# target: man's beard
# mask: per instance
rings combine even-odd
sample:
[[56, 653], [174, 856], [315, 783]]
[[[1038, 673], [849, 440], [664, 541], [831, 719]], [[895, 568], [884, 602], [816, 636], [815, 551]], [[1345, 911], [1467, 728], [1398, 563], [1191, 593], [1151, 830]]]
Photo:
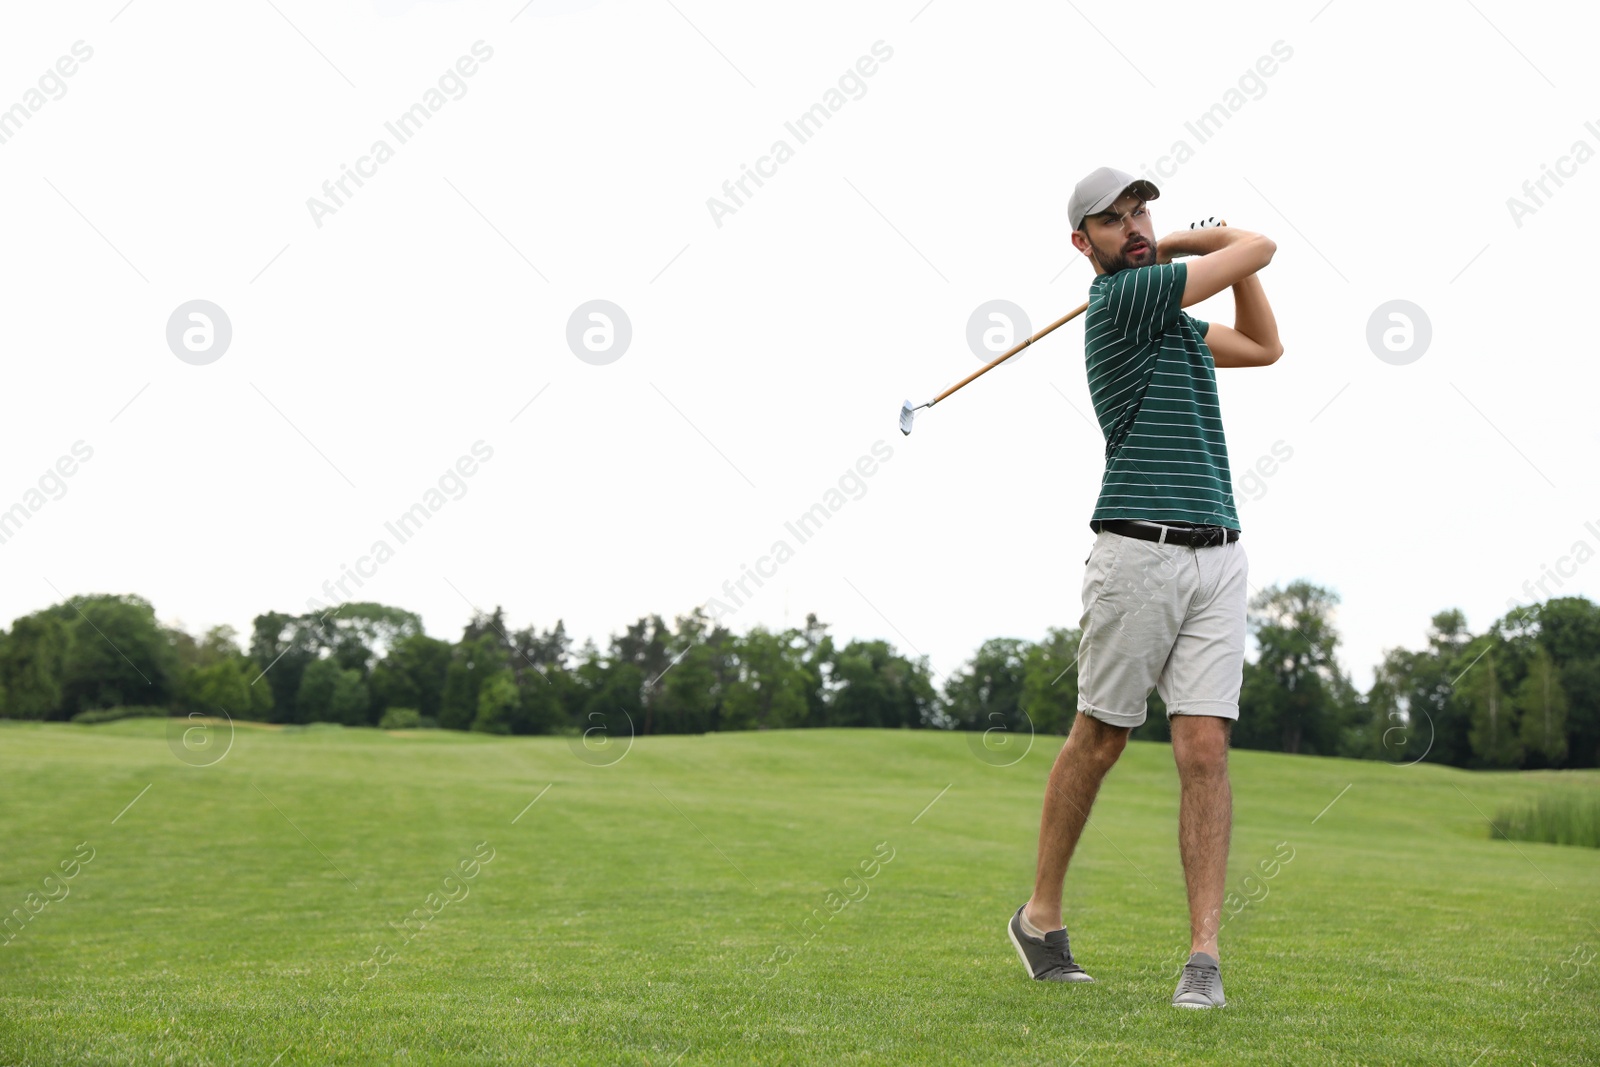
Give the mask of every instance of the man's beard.
[[1107, 274], [1113, 274], [1125, 269], [1156, 264], [1156, 240], [1141, 238], [1131, 238], [1123, 243], [1123, 249], [1136, 240], [1145, 242], [1146, 248], [1135, 256], [1130, 256], [1124, 251], [1109, 253], [1102, 249], [1090, 239], [1089, 243], [1096, 255], [1096, 260]]

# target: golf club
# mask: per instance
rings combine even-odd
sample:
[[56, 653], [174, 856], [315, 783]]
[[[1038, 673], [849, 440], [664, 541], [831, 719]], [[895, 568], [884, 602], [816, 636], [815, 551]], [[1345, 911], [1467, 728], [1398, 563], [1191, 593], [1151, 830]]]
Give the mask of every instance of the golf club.
[[[1005, 353], [922, 405], [913, 406], [909, 400], [905, 400], [899, 415], [899, 426], [903, 435], [910, 435], [916, 410], [932, 406], [1025, 348], [1086, 311], [1089, 306], [1087, 301], [1058, 320], [1021, 342]], [[1190, 224], [1189, 229], [1207, 228], [1225, 226], [1226, 222], [1214, 216]], [[1172, 258], [1187, 258], [1184, 254]]]

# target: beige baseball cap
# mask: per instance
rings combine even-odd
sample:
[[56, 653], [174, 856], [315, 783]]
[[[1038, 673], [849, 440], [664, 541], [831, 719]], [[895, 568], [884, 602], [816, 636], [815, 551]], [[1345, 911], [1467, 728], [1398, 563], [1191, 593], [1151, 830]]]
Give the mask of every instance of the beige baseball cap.
[[1086, 216], [1105, 211], [1126, 192], [1148, 201], [1157, 199], [1160, 194], [1156, 186], [1148, 180], [1135, 178], [1126, 172], [1109, 167], [1101, 167], [1081, 179], [1075, 187], [1068, 206], [1069, 219], [1074, 230], [1081, 230]]

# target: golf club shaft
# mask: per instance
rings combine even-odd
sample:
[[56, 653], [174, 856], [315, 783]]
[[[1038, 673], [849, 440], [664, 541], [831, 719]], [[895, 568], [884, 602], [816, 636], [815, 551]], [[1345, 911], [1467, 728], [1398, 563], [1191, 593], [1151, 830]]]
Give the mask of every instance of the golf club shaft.
[[931, 407], [951, 394], [1023, 349], [1084, 312], [1089, 306], [1085, 303], [1014, 347], [1009, 351], [949, 388], [929, 402], [926, 406]]
[[[908, 413], [923, 407], [930, 408], [964, 386], [1015, 354], [1086, 311], [1089, 306], [1086, 302], [1063, 317], [1017, 345], [1010, 350], [938, 395], [917, 409], [912, 409], [908, 400], [905, 408]], [[1226, 221], [1212, 218], [1189, 224], [1191, 229], [1209, 228], [1215, 226], [1226, 226]], [[909, 433], [909, 429], [903, 427], [903, 433]], [[907, 413], [902, 418], [910, 417]]]

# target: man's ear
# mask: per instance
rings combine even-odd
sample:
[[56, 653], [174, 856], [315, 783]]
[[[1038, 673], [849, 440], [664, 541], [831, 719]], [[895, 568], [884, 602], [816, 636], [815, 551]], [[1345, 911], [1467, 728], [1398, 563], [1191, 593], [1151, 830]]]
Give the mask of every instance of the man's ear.
[[1090, 256], [1092, 251], [1091, 247], [1085, 234], [1079, 230], [1074, 230], [1071, 235], [1071, 239], [1074, 246], [1080, 253], [1086, 256]]

